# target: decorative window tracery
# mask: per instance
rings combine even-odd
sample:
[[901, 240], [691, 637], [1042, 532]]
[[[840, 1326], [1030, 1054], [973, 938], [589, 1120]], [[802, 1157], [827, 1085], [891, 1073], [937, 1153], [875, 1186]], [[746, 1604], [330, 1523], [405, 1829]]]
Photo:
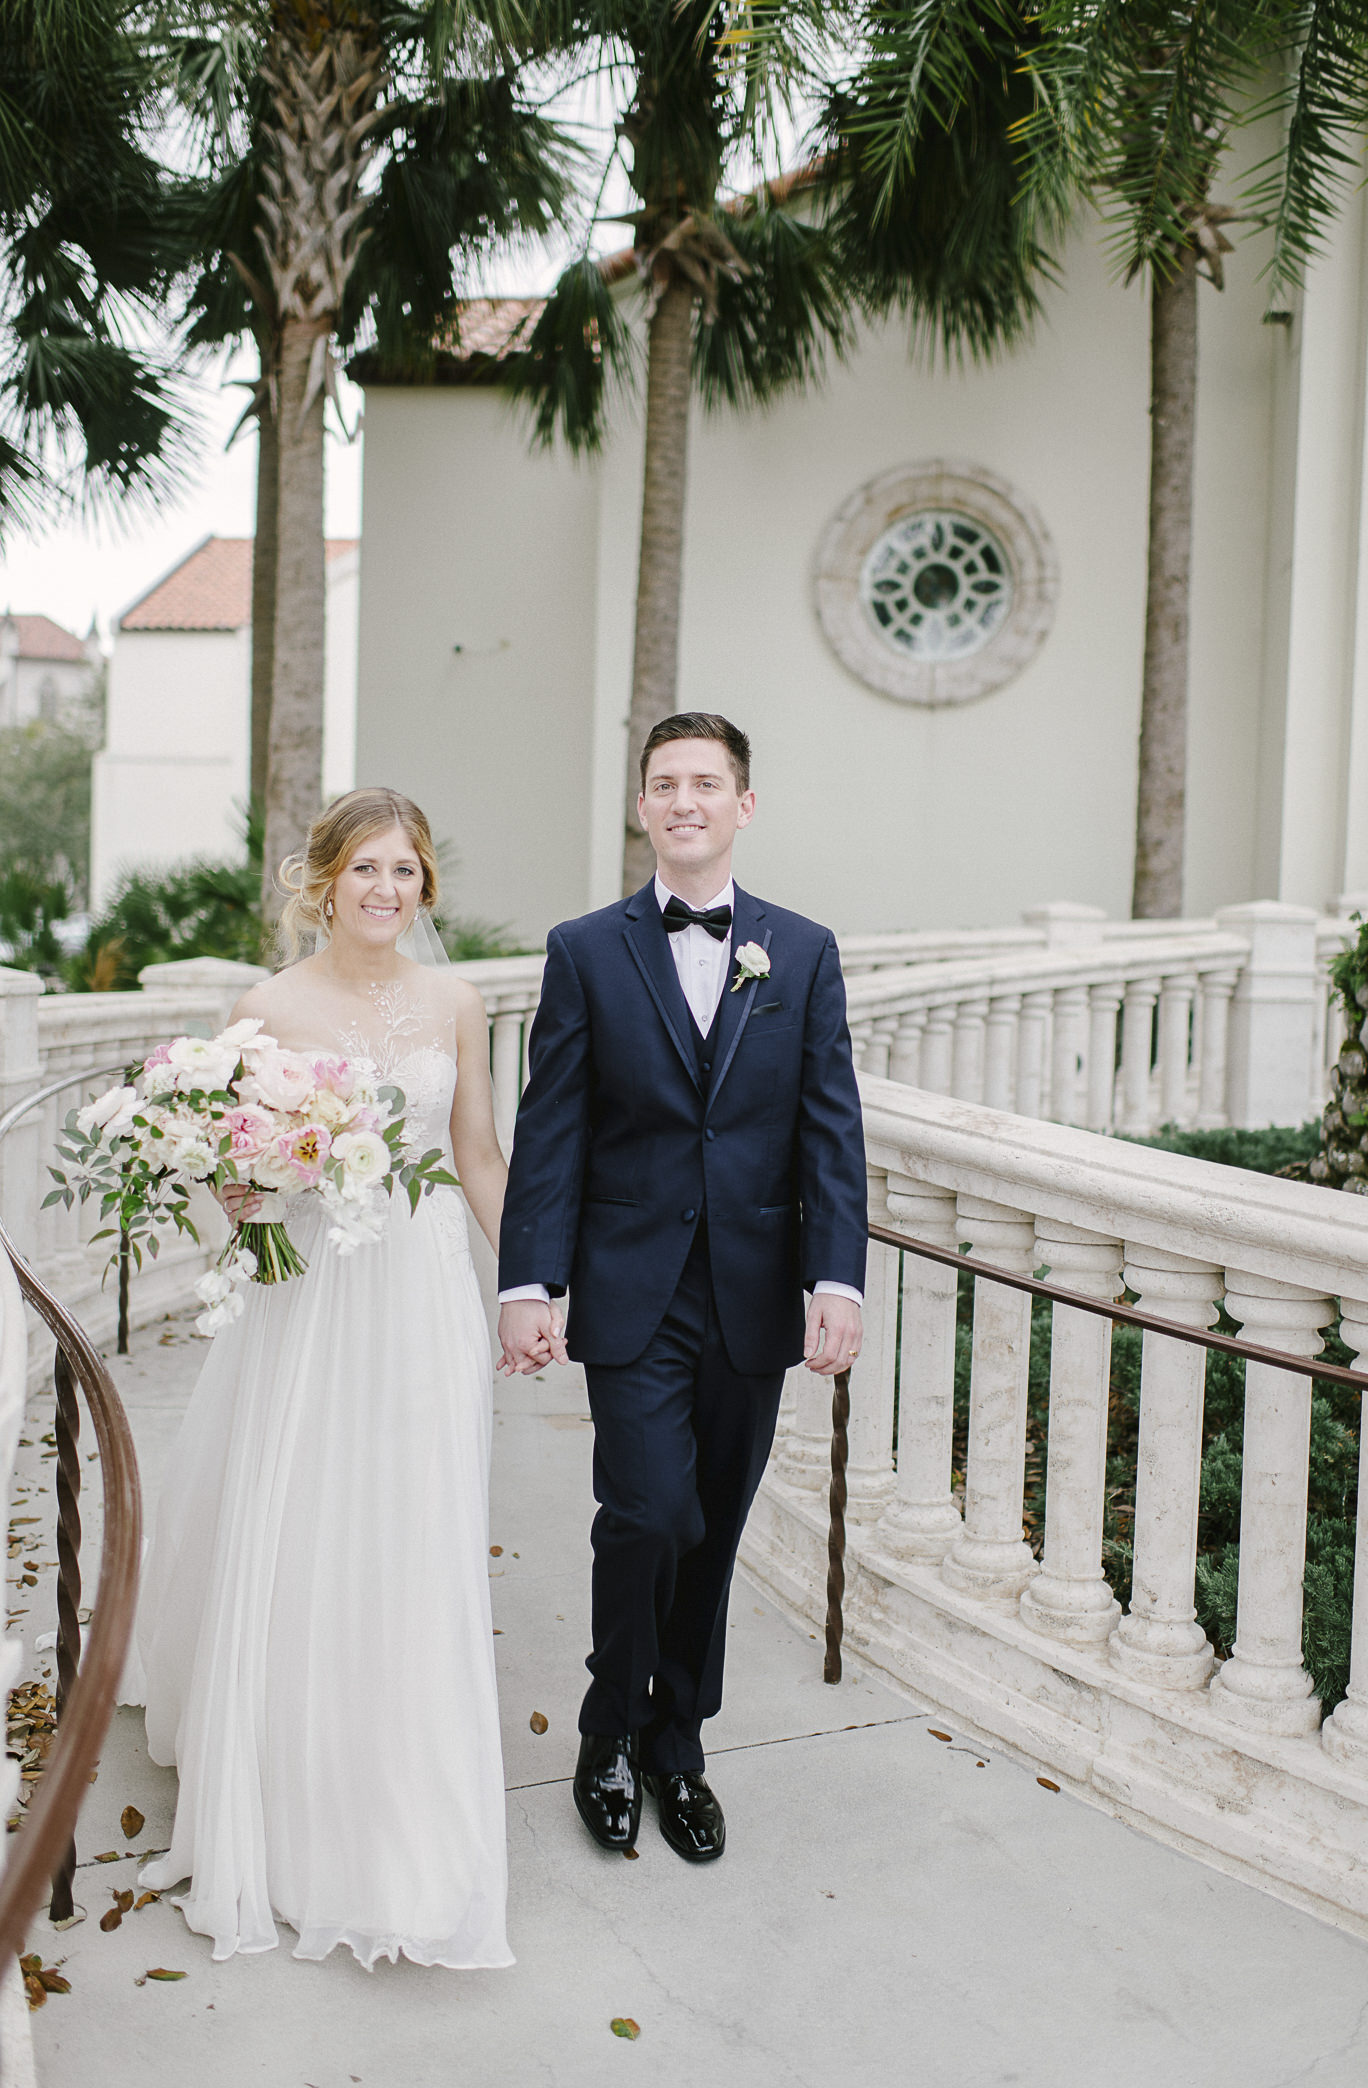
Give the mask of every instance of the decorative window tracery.
[[818, 620], [837, 655], [863, 682], [889, 696], [925, 705], [954, 704], [986, 694], [1018, 675], [1043, 642], [1052, 620], [1058, 581], [1054, 552], [1043, 523], [1023, 497], [994, 475], [970, 464], [936, 461], [889, 472], [859, 489], [830, 522], [818, 548], [814, 579]]

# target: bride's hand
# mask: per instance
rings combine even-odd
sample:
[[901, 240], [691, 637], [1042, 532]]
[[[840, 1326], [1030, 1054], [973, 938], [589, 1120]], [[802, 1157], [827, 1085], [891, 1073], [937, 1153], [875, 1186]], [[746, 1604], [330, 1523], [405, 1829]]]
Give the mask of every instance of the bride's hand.
[[249, 1183], [228, 1183], [214, 1193], [230, 1222], [235, 1225], [248, 1221], [256, 1216], [261, 1206], [261, 1192]]

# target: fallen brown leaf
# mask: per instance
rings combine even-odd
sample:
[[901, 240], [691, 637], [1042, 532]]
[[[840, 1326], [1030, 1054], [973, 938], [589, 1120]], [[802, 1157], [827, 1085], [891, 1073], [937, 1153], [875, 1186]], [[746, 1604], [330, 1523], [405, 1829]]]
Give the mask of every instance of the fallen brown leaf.
[[530, 1729], [534, 1734], [539, 1735], [545, 1734], [549, 1727], [549, 1722], [545, 1715], [535, 1710], [529, 1720]]
[[113, 1894], [114, 1902], [122, 1913], [126, 1913], [132, 1910], [134, 1903], [134, 1892], [130, 1889], [120, 1889]]
[[1043, 1776], [1037, 1776], [1037, 1783], [1047, 1790], [1057, 1794], [1060, 1792], [1060, 1786], [1051, 1780]]
[[945, 1732], [935, 1729], [927, 1729], [929, 1736], [939, 1741], [948, 1743], [952, 1742], [952, 1736]]
[[71, 1992], [71, 1982], [53, 1966], [43, 1967], [38, 1976], [46, 1992], [51, 1993], [63, 1994]]
[[613, 2018], [610, 2023], [610, 2030], [616, 2037], [632, 2040], [637, 2039], [640, 2035], [640, 2025], [632, 2018]]
[[102, 1932], [110, 1933], [121, 1927], [122, 1917], [122, 1910], [115, 1904], [100, 1917], [99, 1927]]
[[159, 1891], [149, 1890], [144, 1892], [135, 1900], [134, 1911], [141, 1911], [145, 1906], [159, 1901], [161, 1895]]
[[141, 1833], [146, 1821], [143, 1814], [131, 1804], [125, 1807], [120, 1817], [120, 1826], [125, 1838], [130, 1840], [135, 1838]]
[[182, 1970], [176, 1970], [165, 1968], [149, 1968], [145, 1976], [149, 1979], [166, 1982], [183, 1980], [188, 1975]]
[[47, 1992], [37, 1974], [26, 1974], [24, 1980], [30, 2009], [36, 2009], [45, 2005], [47, 1998]]
[[99, 1863], [108, 1863], [120, 1860], [118, 1851], [113, 1850], [97, 1854], [93, 1860]]
[[495, 1557], [500, 1557], [503, 1553], [503, 1549], [501, 1545], [494, 1544], [489, 1547], [490, 1556]]

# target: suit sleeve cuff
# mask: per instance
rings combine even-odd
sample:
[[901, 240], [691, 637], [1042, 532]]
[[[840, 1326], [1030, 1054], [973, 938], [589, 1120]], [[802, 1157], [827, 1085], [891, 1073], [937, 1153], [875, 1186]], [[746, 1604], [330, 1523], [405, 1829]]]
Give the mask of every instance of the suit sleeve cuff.
[[513, 1287], [498, 1293], [498, 1304], [522, 1301], [533, 1301], [550, 1304], [550, 1293], [544, 1284], [537, 1283]]
[[860, 1306], [863, 1306], [863, 1293], [854, 1287], [835, 1281], [821, 1280], [814, 1285], [812, 1296], [833, 1295], [842, 1297]]

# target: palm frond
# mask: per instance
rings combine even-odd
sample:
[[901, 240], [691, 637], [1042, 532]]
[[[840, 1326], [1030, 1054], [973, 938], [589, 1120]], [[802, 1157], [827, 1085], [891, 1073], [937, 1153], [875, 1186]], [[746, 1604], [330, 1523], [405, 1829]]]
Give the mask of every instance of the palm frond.
[[1283, 146], [1256, 167], [1244, 193], [1248, 208], [1272, 225], [1275, 245], [1267, 273], [1270, 308], [1281, 307], [1321, 243], [1323, 232], [1361, 176], [1363, 140], [1368, 124], [1368, 16], [1359, 0], [1308, 0], [1287, 9], [1287, 55], [1278, 86], [1262, 107], [1282, 120]]
[[591, 452], [600, 447], [604, 431], [605, 398], [614, 384], [629, 380], [634, 366], [631, 333], [597, 262], [585, 255], [562, 272], [525, 344], [508, 358], [505, 368], [507, 387], [530, 411], [535, 442], [549, 447], [559, 435], [574, 452]]
[[806, 222], [791, 210], [767, 206], [751, 213], [728, 214], [718, 225], [742, 265], [738, 272], [723, 275], [716, 288], [714, 315], [700, 314], [695, 329], [694, 377], [706, 406], [764, 403], [783, 390], [816, 380], [822, 373], [829, 350], [842, 357], [851, 346], [850, 297], [838, 248], [827, 226]]

